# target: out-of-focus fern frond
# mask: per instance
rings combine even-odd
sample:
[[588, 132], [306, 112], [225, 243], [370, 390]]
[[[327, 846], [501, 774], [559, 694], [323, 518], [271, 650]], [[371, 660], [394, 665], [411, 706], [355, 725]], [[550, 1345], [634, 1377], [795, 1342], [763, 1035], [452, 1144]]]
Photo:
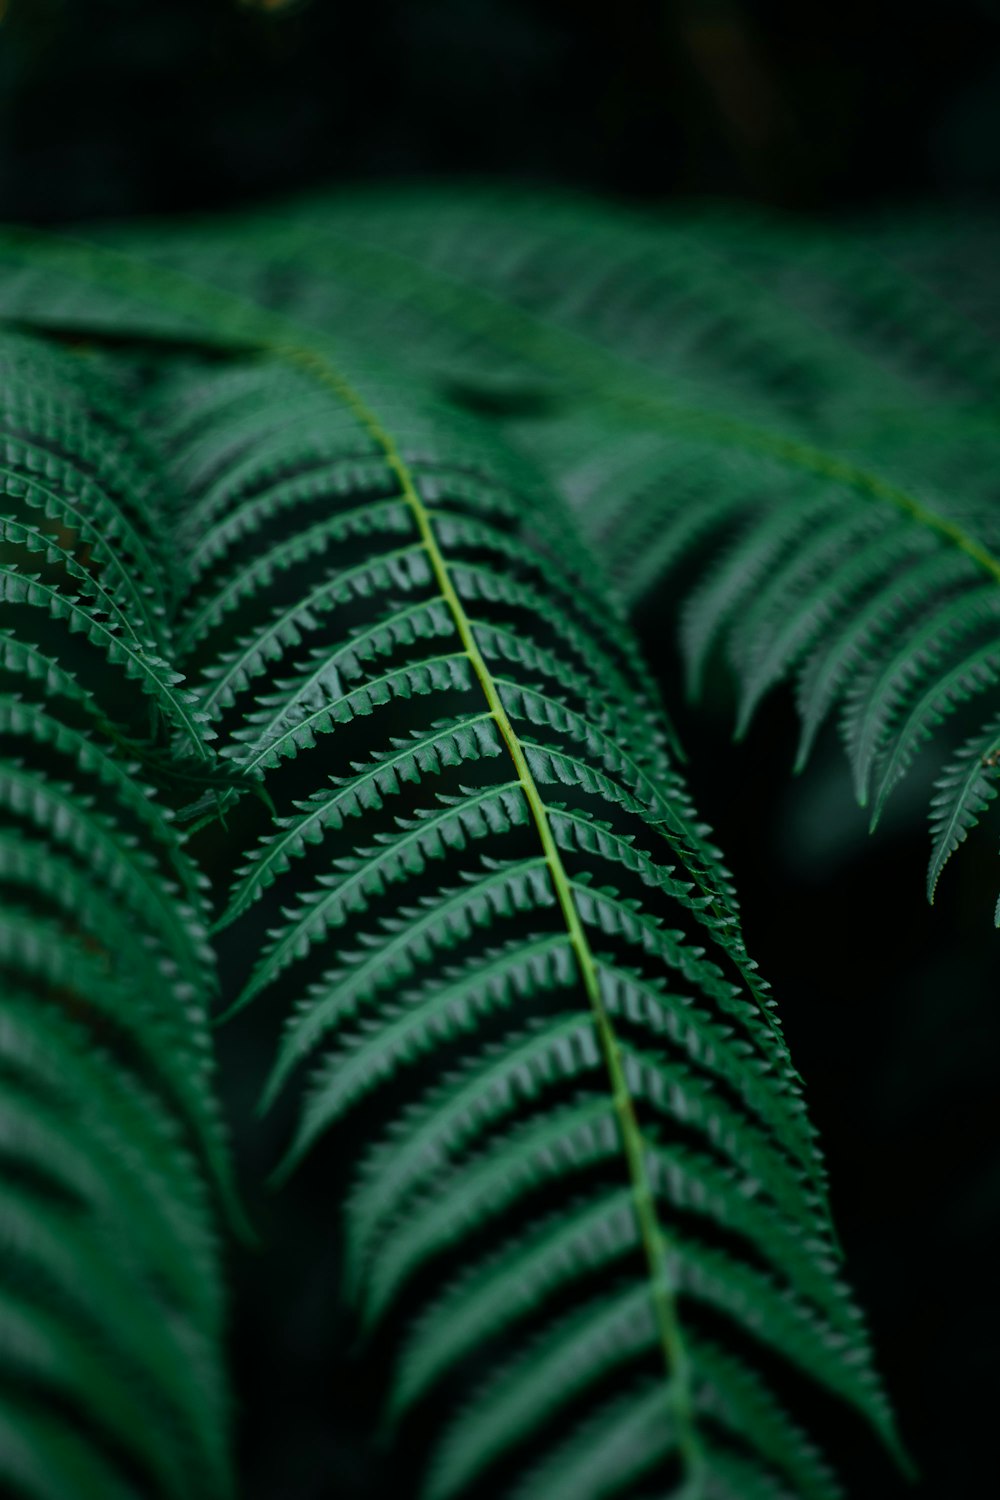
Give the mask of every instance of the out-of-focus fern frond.
[[0, 1485], [6, 1493], [57, 1500], [73, 1495], [205, 1497], [229, 1494], [228, 1397], [221, 1367], [222, 1306], [213, 1197], [230, 1189], [213, 1084], [206, 1018], [214, 965], [207, 939], [203, 882], [124, 744], [143, 702], [160, 714], [182, 744], [204, 755], [203, 720], [162, 655], [170, 649], [170, 574], [161, 557], [163, 530], [155, 481], [100, 383], [73, 358], [18, 341], [0, 344], [3, 624], [0, 640], [0, 1091], [0, 1234], [4, 1271], [0, 1315]]

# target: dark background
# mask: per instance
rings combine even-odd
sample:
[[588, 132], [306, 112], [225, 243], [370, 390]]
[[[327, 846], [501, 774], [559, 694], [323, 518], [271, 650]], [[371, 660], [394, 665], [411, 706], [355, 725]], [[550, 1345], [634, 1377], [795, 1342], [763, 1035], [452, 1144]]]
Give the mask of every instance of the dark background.
[[[213, 0], [8, 0], [0, 33], [0, 216], [35, 221], [225, 207], [330, 182], [468, 172], [587, 187], [625, 199], [734, 196], [804, 214], [863, 215], [913, 203], [996, 202], [1000, 192], [1000, 0], [950, 0], [946, 7], [897, 3], [705, 0], [413, 0], [250, 7]], [[925, 1473], [918, 1491], [909, 1491], [859, 1439], [851, 1495], [955, 1497], [981, 1493], [991, 1471], [1000, 1333], [996, 1279], [1000, 1258], [1000, 1171], [996, 1157], [997, 975], [1000, 938], [992, 929], [992, 889], [998, 882], [995, 823], [947, 873], [938, 906], [928, 909], [923, 893], [926, 789], [916, 777], [875, 839], [868, 840], [833, 735], [801, 782], [789, 777], [795, 734], [789, 698], [778, 697], [741, 748], [728, 746], [729, 694], [720, 678], [708, 707], [693, 714], [678, 705], [674, 648], [654, 610], [640, 623], [691, 752], [694, 789], [736, 872], [751, 949], [772, 981], [828, 1153], [841, 1232], [907, 1440]], [[292, 1304], [268, 1302], [273, 1265], [247, 1260], [233, 1269], [245, 1299], [234, 1337], [246, 1377], [241, 1427], [248, 1496], [406, 1495], [406, 1477], [382, 1466], [370, 1440], [377, 1373], [351, 1367], [337, 1341], [348, 1341], [316, 1263], [298, 1262], [292, 1233], [284, 1272], [296, 1290]], [[278, 1348], [301, 1350], [298, 1373], [276, 1374]], [[237, 1114], [248, 1109], [249, 1090], [231, 1080]], [[260, 1143], [239, 1143], [248, 1164]], [[301, 1245], [317, 1230], [302, 1220]]]
[[0, 0], [0, 214], [48, 221], [66, 216], [217, 207], [334, 179], [453, 172], [515, 174], [652, 199], [680, 194], [726, 194], [821, 211], [913, 195], [996, 194], [1000, 188], [1000, 0], [953, 0], [934, 6], [895, 0], [611, 0], [313, 0], [309, 4], [256, 0]]

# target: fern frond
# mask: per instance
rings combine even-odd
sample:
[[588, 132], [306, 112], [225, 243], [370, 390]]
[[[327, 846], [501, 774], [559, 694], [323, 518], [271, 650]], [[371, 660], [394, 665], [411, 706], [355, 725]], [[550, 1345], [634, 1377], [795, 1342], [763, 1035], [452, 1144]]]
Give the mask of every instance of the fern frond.
[[[10, 629], [22, 610], [42, 612], [48, 621], [26, 629], [44, 631], [50, 654], [76, 662], [78, 671], [104, 677], [108, 664], [122, 671], [121, 699], [128, 699], [128, 681], [138, 683], [150, 700], [150, 713], [162, 717], [190, 756], [207, 759], [205, 720], [162, 653], [171, 649], [165, 603], [171, 589], [155, 536], [160, 513], [153, 495], [154, 480], [121, 437], [105, 441], [101, 426], [102, 402], [107, 400], [98, 379], [74, 368], [80, 361], [65, 357], [53, 365], [53, 352], [19, 340], [0, 345], [0, 378], [8, 368], [17, 379], [16, 394], [0, 405], [0, 589]], [[82, 656], [66, 635], [82, 636], [104, 660], [89, 667], [90, 652]], [[150, 732], [141, 723], [130, 725], [135, 740]]]
[[[666, 754], [633, 647], [591, 581], [585, 596], [552, 496], [536, 523], [537, 478], [472, 422], [423, 408], [411, 393], [314, 345], [242, 371], [220, 370], [166, 384], [151, 412], [188, 507], [222, 535], [228, 519], [277, 480], [290, 498], [271, 514], [302, 530], [270, 531], [267, 511], [240, 532], [236, 567], [215, 552], [190, 589], [180, 630], [229, 757], [262, 776], [282, 815], [249, 851], [222, 918], [256, 956], [235, 1010], [273, 992], [289, 1017], [264, 1100], [268, 1106], [305, 1066], [313, 1068], [284, 1173], [367, 1100], [385, 1123], [365, 1148], [346, 1216], [351, 1280], [374, 1322], [391, 1325], [418, 1285], [422, 1316], [403, 1340], [393, 1399], [399, 1417], [474, 1364], [498, 1371], [436, 1441], [424, 1492], [445, 1495], [478, 1484], [497, 1457], [526, 1484], [541, 1451], [555, 1451], [613, 1378], [629, 1379], [663, 1424], [654, 1451], [664, 1477], [723, 1483], [731, 1467], [772, 1487], [807, 1471], [798, 1428], [776, 1405], [762, 1446], [747, 1418], [749, 1377], [698, 1360], [703, 1323], [722, 1318], [752, 1368], [764, 1348], [848, 1398], [893, 1442], [859, 1320], [839, 1283], [816, 1148], [782, 1036], [744, 951], [726, 874]], [[567, 1096], [600, 1123], [601, 1149], [588, 1160], [565, 1142]], [[531, 1218], [531, 1187], [544, 1179], [562, 1208], [553, 1244]], [[590, 1364], [563, 1350], [566, 1298], [596, 1355]], [[568, 1375], [538, 1407], [531, 1393], [548, 1363]], [[498, 1312], [528, 1285], [534, 1288], [511, 1321]], [[345, 481], [356, 454], [368, 452], [356, 489]], [[630, 1415], [618, 1409], [614, 1441], [627, 1441]], [[465, 1222], [448, 1221], [437, 1198], [466, 1210]], [[363, 523], [365, 499], [392, 527]], [[266, 670], [270, 688], [255, 701], [252, 688]], [[727, 1443], [712, 1437], [719, 1409]]]
[[[114, 1496], [223, 1497], [231, 1493], [228, 1397], [222, 1369], [223, 1309], [217, 1238], [218, 1199], [233, 1196], [217, 1106], [207, 1024], [214, 961], [206, 940], [204, 883], [126, 745], [122, 664], [130, 664], [166, 714], [176, 701], [203, 755], [197, 711], [176, 692], [177, 676], [154, 653], [169, 641], [169, 577], [115, 502], [104, 461], [113, 451], [87, 435], [103, 420], [103, 392], [75, 370], [76, 360], [18, 342], [0, 349], [0, 366], [14, 359], [20, 383], [1, 410], [20, 427], [38, 415], [37, 437], [51, 445], [51, 462], [27, 462], [18, 440], [6, 440], [2, 537], [6, 627], [0, 640], [0, 1145], [5, 1167], [0, 1209], [4, 1238], [4, 1286], [0, 1308], [0, 1372], [3, 1386], [0, 1488], [49, 1500], [80, 1492]], [[118, 455], [123, 493], [149, 504], [123, 449]], [[42, 562], [45, 572], [34, 579], [20, 567], [27, 555]], [[45, 475], [41, 483], [21, 483], [26, 468]]]
[[928, 899], [933, 901], [938, 879], [947, 861], [978, 821], [979, 816], [996, 796], [994, 772], [997, 766], [996, 749], [1000, 742], [1000, 721], [993, 719], [965, 743], [938, 780], [932, 801], [931, 824], [933, 848], [928, 876]]

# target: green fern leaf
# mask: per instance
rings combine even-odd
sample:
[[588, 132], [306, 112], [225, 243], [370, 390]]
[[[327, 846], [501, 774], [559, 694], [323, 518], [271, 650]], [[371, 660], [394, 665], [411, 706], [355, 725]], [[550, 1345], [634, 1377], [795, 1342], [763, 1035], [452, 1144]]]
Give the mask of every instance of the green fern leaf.
[[939, 778], [932, 801], [931, 828], [933, 847], [928, 874], [928, 897], [932, 902], [945, 864], [976, 823], [979, 817], [996, 795], [993, 773], [995, 766], [994, 755], [1000, 736], [1000, 724], [992, 719], [981, 731], [966, 742]]
[[[214, 961], [207, 944], [204, 884], [130, 750], [152, 747], [128, 738], [121, 688], [130, 675], [205, 757], [198, 710], [176, 690], [178, 676], [156, 653], [169, 643], [170, 578], [139, 528], [155, 519], [125, 432], [105, 441], [115, 402], [71, 358], [17, 340], [0, 348], [0, 370], [18, 375], [1, 408], [22, 434], [37, 417], [32, 446], [4, 437], [3, 596], [8, 607], [0, 647], [0, 1139], [5, 1169], [0, 1205], [5, 1241], [0, 1350], [3, 1401], [0, 1488], [52, 1500], [83, 1491], [110, 1496], [224, 1497], [232, 1493], [227, 1393], [222, 1368], [223, 1305], [218, 1252], [218, 1198], [235, 1201], [214, 1089], [207, 1021]], [[113, 466], [135, 509], [123, 503], [108, 475]], [[26, 554], [45, 567], [38, 578], [20, 570]], [[18, 633], [26, 618], [42, 645]]]
[[[891, 1424], [869, 1368], [865, 1332], [837, 1283], [820, 1166], [779, 1029], [752, 982], [725, 872], [673, 769], [663, 774], [663, 740], [613, 615], [582, 604], [579, 588], [530, 532], [531, 510], [518, 507], [538, 482], [467, 421], [442, 421], [380, 377], [350, 376], [323, 351], [286, 356], [315, 380], [318, 397], [303, 402], [299, 371], [258, 365], [239, 382], [227, 371], [200, 378], [197, 418], [188, 380], [166, 389], [152, 419], [171, 439], [172, 471], [194, 513], [224, 527], [223, 493], [236, 510], [245, 504], [244, 475], [293, 475], [305, 462], [341, 479], [365, 435], [383, 451], [382, 505], [408, 516], [410, 532], [354, 523], [362, 498], [346, 484], [330, 485], [319, 525], [309, 504], [280, 512], [301, 518], [304, 543], [254, 527], [242, 533], [240, 573], [204, 569], [186, 607], [190, 659], [236, 760], [263, 776], [279, 807], [306, 771], [318, 782], [248, 854], [223, 917], [258, 954], [235, 1009], [274, 989], [290, 1012], [264, 1102], [268, 1107], [306, 1062], [315, 1068], [283, 1174], [366, 1099], [387, 1113], [381, 1140], [365, 1149], [346, 1217], [351, 1283], [379, 1322], [392, 1317], [401, 1289], [440, 1277], [442, 1240], [410, 1233], [411, 1252], [382, 1264], [432, 1187], [483, 1208], [454, 1232], [467, 1264], [460, 1284], [445, 1278], [407, 1342], [392, 1396], [400, 1413], [426, 1388], [411, 1372], [430, 1358], [436, 1383], [468, 1363], [477, 1327], [501, 1364], [513, 1357], [509, 1409], [483, 1388], [483, 1418], [465, 1410], [439, 1439], [425, 1493], [451, 1493], [535, 1442], [547, 1413], [535, 1402], [535, 1340], [558, 1370], [563, 1343], [552, 1288], [584, 1286], [591, 1271], [621, 1274], [644, 1336], [633, 1344], [611, 1292], [592, 1314], [610, 1328], [606, 1352], [555, 1389], [547, 1441], [554, 1442], [596, 1376], [642, 1368], [652, 1350], [667, 1364], [658, 1399], [688, 1477], [715, 1473], [715, 1454], [693, 1401], [698, 1369], [684, 1330], [702, 1303], [854, 1402], [889, 1436]], [[562, 1089], [603, 1113], [609, 1188], [577, 1175], [564, 1145], [550, 1186], [568, 1199], [553, 1250], [521, 1223], [530, 1121], [547, 1122]], [[703, 1226], [723, 1226], [767, 1261], [766, 1275], [694, 1238], [687, 1248], [668, 1226], [679, 1202]], [[484, 1259], [469, 1237], [495, 1210], [466, 1178], [488, 1160], [508, 1240]], [[778, 1481], [748, 1427], [740, 1435], [747, 1474]], [[499, 1316], [523, 1273], [537, 1286], [514, 1327]], [[680, 1127], [701, 1143], [684, 1176], [673, 1137]], [[296, 593], [283, 604], [284, 573], [275, 556], [302, 571]], [[246, 919], [259, 902], [274, 916], [268, 937]], [[248, 691], [266, 670], [272, 685], [257, 704]], [[281, 663], [306, 647], [304, 663], [289, 674]], [[238, 623], [224, 626], [222, 602], [233, 601]], [[469, 473], [489, 479], [478, 495]]]

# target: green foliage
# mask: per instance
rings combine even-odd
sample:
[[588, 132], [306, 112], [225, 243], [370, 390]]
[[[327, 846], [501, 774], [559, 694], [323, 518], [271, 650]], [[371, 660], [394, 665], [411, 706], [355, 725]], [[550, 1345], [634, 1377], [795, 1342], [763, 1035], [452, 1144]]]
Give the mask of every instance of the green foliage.
[[150, 735], [149, 717], [205, 755], [202, 719], [163, 656], [173, 650], [157, 478], [108, 393], [79, 360], [9, 339], [0, 352], [3, 463], [2, 568], [4, 612], [0, 654], [0, 1127], [4, 1165], [0, 1209], [3, 1237], [0, 1481], [5, 1492], [62, 1500], [72, 1495], [222, 1496], [229, 1493], [228, 1397], [221, 1367], [222, 1303], [213, 1194], [229, 1186], [214, 1094], [207, 1024], [213, 962], [207, 939], [204, 885], [129, 749], [128, 733]]
[[[684, 606], [681, 631], [690, 691], [696, 694], [712, 651], [721, 642], [740, 686], [738, 733], [773, 686], [793, 676], [803, 724], [796, 766], [801, 768], [825, 720], [838, 708], [856, 794], [876, 824], [888, 796], [931, 740], [942, 747], [931, 817], [930, 898], [944, 865], [995, 795], [996, 582], [1000, 579], [1000, 545], [993, 505], [1000, 439], [995, 417], [1000, 365], [992, 332], [1000, 322], [988, 279], [964, 262], [967, 286], [952, 272], [937, 295], [933, 250], [947, 240], [919, 228], [897, 243], [887, 230], [864, 240], [715, 213], [682, 220], [608, 214], [589, 205], [483, 192], [360, 196], [248, 221], [235, 248], [229, 231], [208, 225], [193, 236], [156, 237], [155, 256], [197, 277], [220, 280], [317, 328], [361, 330], [394, 360], [410, 362], [462, 402], [497, 411], [511, 436], [561, 491], [628, 602], [674, 598], [670, 575], [691, 556], [705, 569], [709, 547], [718, 554]], [[132, 236], [129, 247], [148, 255], [152, 242]]]
[[683, 607], [681, 634], [691, 693], [697, 693], [709, 654], [720, 641], [740, 686], [739, 734], [768, 690], [794, 674], [803, 728], [796, 768], [805, 762], [822, 723], [838, 705], [857, 798], [877, 823], [887, 798], [924, 746], [959, 709], [970, 738], [950, 742], [933, 801], [928, 894], [932, 898], [943, 866], [996, 793], [995, 703], [1000, 542], [995, 513], [1000, 365], [988, 320], [996, 327], [996, 302], [955, 308], [956, 275], [946, 280], [947, 301], [917, 276], [851, 239], [723, 217], [669, 224], [597, 217], [589, 206], [562, 205], [551, 213], [488, 200], [470, 209], [453, 197], [432, 205], [367, 202], [343, 212], [303, 213], [332, 235], [307, 249], [288, 231], [284, 240], [312, 266], [329, 255], [357, 276], [358, 244], [413, 258], [395, 278], [398, 297], [436, 319], [442, 374], [473, 392], [483, 383], [467, 338], [518, 355], [520, 369], [547, 377], [548, 421], [516, 424], [520, 440], [558, 483], [627, 599], [671, 598], [670, 574], [691, 555], [704, 567], [707, 544], [719, 554]]
[[[550, 493], [472, 422], [434, 412], [381, 373], [347, 374], [324, 357], [299, 370], [265, 363], [174, 377], [154, 409], [157, 434], [189, 502], [193, 582], [179, 622], [197, 684], [229, 757], [246, 773], [265, 775], [280, 816], [249, 849], [221, 924], [236, 922], [255, 961], [236, 1008], [278, 988], [286, 1024], [264, 1095], [267, 1104], [309, 1064], [298, 1126], [282, 1175], [331, 1127], [349, 1131], [361, 1103], [382, 1100], [346, 1209], [349, 1290], [366, 1323], [382, 1322], [402, 1300], [416, 1324], [403, 1341], [391, 1407], [397, 1421], [436, 1388], [483, 1371], [435, 1448], [425, 1493], [444, 1496], [476, 1487], [491, 1460], [560, 1443], [564, 1464], [579, 1464], [593, 1431], [566, 1445], [579, 1411], [597, 1413], [606, 1438], [625, 1415], [602, 1404], [619, 1383], [660, 1394], [661, 1420], [644, 1441], [642, 1467], [673, 1461], [724, 1490], [729, 1469], [717, 1432], [756, 1458], [747, 1471], [782, 1474], [805, 1493], [833, 1492], [793, 1425], [775, 1408], [764, 1436], [744, 1404], [757, 1344], [846, 1396], [888, 1431], [857, 1316], [838, 1284], [815, 1149], [777, 1024], [740, 941], [728, 880], [672, 769], [626, 627], [595, 590]], [[714, 1350], [729, 1326], [742, 1354], [721, 1360]], [[262, 940], [261, 898], [277, 919]]]
[[[580, 206], [470, 193], [345, 199], [227, 225], [108, 231], [88, 242], [11, 231], [0, 240], [0, 312], [48, 337], [4, 342], [3, 682], [0, 695], [3, 1020], [16, 1212], [31, 1212], [11, 1316], [19, 1346], [45, 1349], [13, 1396], [10, 1484], [31, 1496], [65, 1494], [64, 1464], [92, 1467], [91, 1493], [219, 1494], [228, 1486], [212, 1197], [235, 1207], [216, 1113], [205, 1026], [216, 960], [205, 938], [205, 865], [230, 883], [214, 904], [224, 1013], [261, 1014], [271, 1060], [261, 1105], [295, 1115], [279, 1184], [309, 1155], [349, 1163], [350, 1190], [328, 1213], [344, 1244], [344, 1297], [385, 1356], [386, 1430], [423, 1436], [422, 1495], [534, 1495], [833, 1496], [843, 1491], [808, 1432], [824, 1391], [859, 1413], [900, 1456], [862, 1321], [842, 1281], [821, 1161], [772, 1000], [745, 949], [732, 882], [686, 791], [677, 750], [608, 573], [629, 605], [659, 593], [678, 562], [714, 556], [683, 609], [682, 633], [692, 691], [722, 640], [741, 684], [740, 728], [770, 687], [797, 673], [805, 753], [837, 703], [859, 795], [875, 815], [922, 748], [997, 685], [998, 564], [990, 499], [996, 357], [975, 326], [920, 285], [844, 244], [717, 217], [663, 224]], [[952, 755], [934, 799], [932, 881], [994, 795], [996, 704], [986, 725]], [[192, 827], [178, 839], [171, 813], [182, 802]], [[95, 1309], [115, 1335], [94, 1341]]]

